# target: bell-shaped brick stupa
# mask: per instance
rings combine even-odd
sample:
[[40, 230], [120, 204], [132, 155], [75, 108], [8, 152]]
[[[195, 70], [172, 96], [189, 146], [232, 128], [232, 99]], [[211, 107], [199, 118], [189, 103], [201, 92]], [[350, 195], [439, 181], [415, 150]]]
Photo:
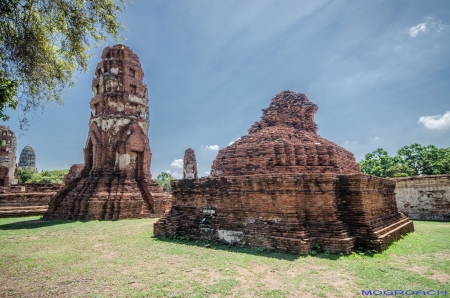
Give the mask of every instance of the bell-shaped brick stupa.
[[154, 234], [158, 236], [183, 236], [193, 239], [208, 240], [273, 249], [286, 252], [299, 251], [306, 253], [317, 243], [324, 251], [349, 253], [354, 247], [382, 250], [405, 234], [414, 230], [413, 223], [397, 209], [394, 190], [395, 182], [385, 179], [361, 174], [353, 154], [318, 135], [314, 117], [318, 107], [303, 94], [284, 90], [272, 99], [268, 108], [264, 109], [261, 119], [250, 128], [248, 134], [229, 146], [220, 150], [212, 166], [209, 178], [177, 180], [171, 182], [173, 193], [173, 208], [154, 225]]

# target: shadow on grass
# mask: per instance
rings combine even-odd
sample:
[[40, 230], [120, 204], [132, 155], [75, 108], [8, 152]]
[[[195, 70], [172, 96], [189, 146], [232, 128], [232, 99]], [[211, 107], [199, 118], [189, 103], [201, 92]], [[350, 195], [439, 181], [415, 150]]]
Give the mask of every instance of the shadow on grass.
[[0, 225], [0, 230], [10, 230], [27, 229], [31, 229], [47, 227], [64, 224], [76, 222], [81, 222], [83, 223], [88, 221], [80, 221], [58, 220], [49, 220], [39, 219], [37, 220], [30, 220], [22, 221], [11, 223]]
[[311, 257], [332, 260], [338, 260], [346, 255], [340, 254], [335, 254], [331, 253], [319, 252], [313, 255], [304, 254], [304, 253], [295, 252], [290, 253], [277, 251], [272, 249], [254, 248], [246, 246], [232, 245], [225, 244], [214, 242], [196, 240], [192, 240], [184, 239], [183, 240], [170, 238], [160, 237], [153, 236], [152, 238], [158, 241], [162, 241], [166, 242], [179, 244], [183, 245], [207, 248], [214, 250], [218, 250], [239, 253], [243, 253], [248, 254], [281, 260], [294, 261], [301, 258]]

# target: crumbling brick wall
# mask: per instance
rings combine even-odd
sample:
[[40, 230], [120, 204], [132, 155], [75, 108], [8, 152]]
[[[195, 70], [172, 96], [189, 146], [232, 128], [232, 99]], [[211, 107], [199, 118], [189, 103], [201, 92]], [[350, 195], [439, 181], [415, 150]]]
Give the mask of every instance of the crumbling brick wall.
[[0, 148], [0, 186], [7, 187], [17, 184], [18, 182], [16, 159], [16, 155], [17, 143], [16, 138], [14, 132], [9, 129], [9, 127], [4, 126], [0, 126], [0, 136], [2, 139], [2, 145]]
[[248, 245], [258, 247], [271, 248], [282, 251], [300, 251], [307, 252], [313, 244], [318, 244], [326, 250], [332, 252], [348, 252], [355, 247], [365, 247], [371, 249], [382, 250], [402, 235], [413, 230], [412, 222], [397, 211], [394, 198], [394, 183], [388, 180], [361, 174], [345, 175], [321, 174], [271, 174], [269, 175], [231, 176], [218, 178], [186, 179], [171, 182], [174, 199], [171, 212], [156, 223], [154, 229], [155, 235], [164, 236], [182, 235], [195, 239], [203, 239]]
[[19, 216], [42, 215], [47, 211], [49, 203], [51, 197], [55, 195], [63, 186], [62, 184], [22, 184], [9, 187], [0, 187], [0, 217], [14, 217]]
[[396, 200], [399, 211], [400, 211], [407, 215], [412, 219], [421, 220], [450, 221], [450, 175], [432, 175], [428, 176], [417, 176], [401, 178], [396, 178], [392, 179], [396, 184], [395, 193], [396, 191]]

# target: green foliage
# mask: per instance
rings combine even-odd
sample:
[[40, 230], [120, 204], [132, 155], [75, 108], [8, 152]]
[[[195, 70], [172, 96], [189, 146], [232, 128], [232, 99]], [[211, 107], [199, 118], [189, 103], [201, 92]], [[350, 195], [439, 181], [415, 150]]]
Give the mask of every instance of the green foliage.
[[19, 183], [47, 183], [62, 184], [64, 176], [69, 172], [69, 169], [59, 170], [46, 170], [41, 172], [37, 172], [32, 169], [24, 169], [26, 170], [19, 169], [18, 173], [19, 179]]
[[159, 186], [164, 187], [164, 185], [167, 185], [167, 188], [169, 192], [172, 192], [172, 189], [170, 185], [170, 180], [175, 180], [175, 178], [171, 177], [173, 176], [165, 172], [162, 172], [157, 176], [156, 181], [157, 182]]
[[36, 171], [36, 170], [29, 168], [24, 169], [19, 168], [18, 171], [18, 182], [19, 184], [28, 183], [28, 182], [32, 177], [33, 175], [38, 174]]
[[382, 177], [402, 177], [418, 175], [450, 174], [450, 148], [438, 148], [432, 145], [424, 146], [416, 143], [411, 145], [403, 147], [397, 151], [397, 155], [394, 157], [390, 157], [386, 151], [381, 148], [365, 155], [365, 159], [360, 162], [361, 171], [366, 174]]
[[[0, 8], [0, 92], [6, 92], [6, 99], [0, 98], [0, 118], [7, 119], [8, 116], [4, 115], [6, 107], [16, 108], [18, 104], [21, 113], [20, 120], [21, 128], [27, 125], [26, 114], [44, 108], [47, 103], [54, 102], [62, 104], [62, 92], [65, 87], [73, 87], [75, 82], [73, 75], [75, 70], [86, 71], [92, 43], [96, 46], [100, 43], [104, 43], [109, 34], [116, 40], [120, 39], [119, 32], [125, 27], [116, 19], [119, 13], [125, 5], [125, 0], [1, 0]], [[17, 102], [13, 100], [15, 94], [19, 94]]]
[[[18, 102], [17, 97], [16, 99], [17, 87], [17, 83], [13, 81], [11, 81], [4, 79], [0, 76], [0, 119], [4, 121], [5, 121], [9, 120], [9, 116], [8, 116], [4, 113], [7, 108], [9, 108], [16, 109]], [[0, 144], [1, 146], [1, 142], [0, 140]]]

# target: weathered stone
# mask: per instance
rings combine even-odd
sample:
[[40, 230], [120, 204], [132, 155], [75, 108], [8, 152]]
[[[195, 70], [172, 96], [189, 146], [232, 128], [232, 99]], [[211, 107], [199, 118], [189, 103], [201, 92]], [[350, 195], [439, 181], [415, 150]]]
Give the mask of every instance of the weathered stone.
[[71, 181], [81, 176], [81, 174], [84, 168], [84, 164], [75, 164], [71, 166], [68, 173], [64, 176], [63, 183], [66, 185]]
[[279, 173], [331, 173], [342, 174], [359, 173], [359, 166], [355, 159], [353, 154], [341, 147], [323, 138], [317, 134], [317, 126], [314, 121], [314, 115], [318, 109], [317, 105], [310, 102], [306, 95], [289, 91], [282, 91], [272, 99], [269, 107], [263, 110], [261, 121], [254, 124], [249, 130], [248, 135], [242, 137], [232, 144], [220, 150], [212, 166], [210, 177], [217, 177], [235, 175], [245, 175]]
[[30, 145], [26, 145], [28, 146], [25, 146], [20, 155], [19, 160], [19, 165], [18, 163], [19, 168], [23, 169], [24, 170], [28, 168], [29, 169], [37, 170], [36, 167], [36, 157], [35, 153], [33, 149]]
[[417, 176], [401, 178], [396, 178], [392, 179], [396, 184], [396, 188], [395, 190], [398, 209], [412, 219], [421, 220], [450, 221], [450, 175], [432, 175], [430, 176]]
[[0, 186], [8, 187], [11, 185], [17, 184], [18, 180], [18, 177], [16, 161], [16, 151], [17, 145], [16, 138], [14, 132], [9, 129], [9, 127], [4, 126], [0, 126], [0, 131], [3, 142], [2, 146], [0, 148]]
[[281, 251], [298, 251], [307, 252], [317, 243], [326, 251], [348, 253], [355, 247], [363, 247], [380, 251], [406, 233], [413, 231], [413, 223], [397, 209], [394, 191], [395, 183], [390, 180], [361, 174], [352, 153], [320, 137], [313, 119], [317, 106], [309, 102], [305, 95], [284, 91], [273, 98], [269, 108], [263, 110], [262, 120], [252, 126], [248, 134], [233, 144], [221, 150], [213, 163], [210, 178], [171, 181], [174, 202], [170, 213], [161, 218], [154, 226], [154, 235], [161, 236], [181, 235], [194, 239], [220, 241], [232, 244], [242, 244], [257, 247], [271, 248]]
[[198, 177], [197, 168], [197, 164], [195, 154], [193, 149], [189, 148], [185, 151], [183, 163], [183, 179], [197, 179]]
[[148, 136], [149, 118], [147, 88], [143, 80], [144, 74], [138, 58], [129, 48], [123, 45], [115, 45], [104, 50], [102, 54], [102, 61], [97, 65], [92, 85], [94, 96], [90, 101], [91, 113], [88, 135], [84, 152], [84, 167], [79, 177], [72, 180], [50, 201], [49, 210], [45, 215], [45, 219], [102, 219], [113, 220], [127, 218], [137, 218], [159, 216], [167, 209], [166, 203], [155, 203], [155, 197], [165, 202], [170, 202], [168, 194], [163, 194], [161, 189], [151, 178], [150, 169], [151, 155]]
[[52, 197], [64, 186], [61, 184], [21, 184], [8, 187], [0, 187], [0, 217], [14, 217], [19, 216], [42, 215], [47, 211], [50, 199]]

